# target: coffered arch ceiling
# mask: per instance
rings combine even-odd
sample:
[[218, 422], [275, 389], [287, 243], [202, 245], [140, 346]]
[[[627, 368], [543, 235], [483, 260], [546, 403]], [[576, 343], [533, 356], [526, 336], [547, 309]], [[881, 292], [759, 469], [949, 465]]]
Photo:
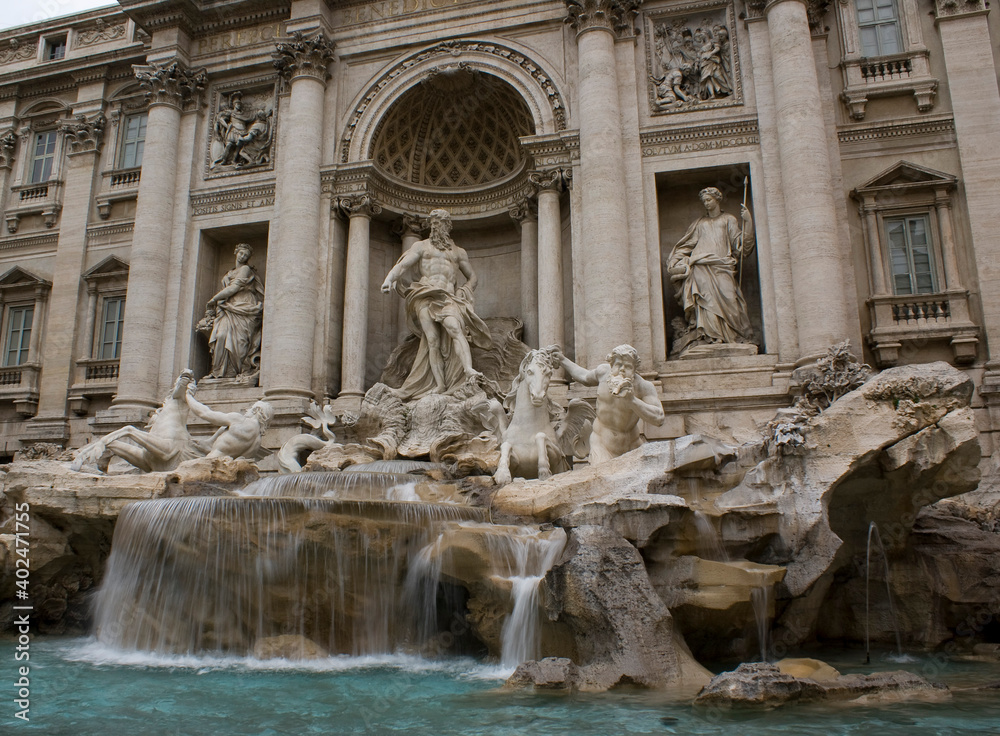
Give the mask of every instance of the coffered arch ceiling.
[[528, 106], [517, 90], [507, 82], [494, 75], [460, 64], [437, 69], [400, 96], [384, 115], [373, 138], [370, 157], [384, 175], [399, 182], [422, 188], [480, 188], [513, 178], [524, 171], [526, 159], [518, 138], [535, 134], [535, 124]]

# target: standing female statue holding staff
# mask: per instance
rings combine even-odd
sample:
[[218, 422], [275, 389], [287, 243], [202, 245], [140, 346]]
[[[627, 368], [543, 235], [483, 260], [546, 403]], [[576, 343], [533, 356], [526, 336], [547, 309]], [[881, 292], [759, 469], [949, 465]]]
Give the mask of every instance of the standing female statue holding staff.
[[205, 318], [198, 324], [199, 331], [207, 332], [210, 327], [209, 345], [212, 359], [211, 379], [252, 375], [259, 371], [262, 316], [264, 289], [256, 270], [248, 264], [253, 251], [248, 243], [240, 243], [235, 247], [236, 265], [226, 273], [222, 280], [223, 288], [208, 301]]

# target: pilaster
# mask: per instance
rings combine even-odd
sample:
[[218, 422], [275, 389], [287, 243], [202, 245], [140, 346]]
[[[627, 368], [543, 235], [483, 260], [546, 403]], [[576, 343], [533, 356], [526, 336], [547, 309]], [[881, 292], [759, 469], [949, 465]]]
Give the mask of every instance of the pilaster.
[[538, 221], [537, 202], [532, 198], [525, 196], [517, 205], [510, 209], [509, 214], [520, 227], [521, 237], [520, 262], [521, 279], [520, 283], [521, 295], [521, 315], [523, 322], [522, 342], [538, 348]]
[[342, 384], [340, 398], [360, 399], [365, 393], [365, 373], [367, 362], [368, 304], [370, 285], [370, 222], [372, 216], [381, 212], [381, 206], [367, 194], [339, 199], [340, 207], [349, 220], [345, 290], [343, 343], [342, 354]]

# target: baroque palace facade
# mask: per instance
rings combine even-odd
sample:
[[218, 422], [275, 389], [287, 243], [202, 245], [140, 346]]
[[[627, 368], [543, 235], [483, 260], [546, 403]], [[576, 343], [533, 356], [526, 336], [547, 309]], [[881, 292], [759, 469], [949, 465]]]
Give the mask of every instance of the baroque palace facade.
[[[477, 276], [476, 313], [485, 318], [517, 317], [529, 346], [559, 345], [581, 365], [594, 367], [619, 343], [634, 345], [665, 406], [667, 422], [648, 436], [669, 437], [700, 431], [742, 438], [794, 399], [797, 371], [843, 340], [875, 368], [943, 359], [971, 373], [985, 457], [1000, 426], [1000, 19], [980, 0], [381, 0], [121, 0], [121, 5], [0, 32], [0, 298], [2, 305], [0, 420], [4, 457], [37, 441], [76, 447], [124, 423], [142, 424], [186, 366], [194, 370], [203, 402], [234, 410], [265, 396], [278, 411], [266, 444], [273, 448], [295, 431], [309, 399], [356, 408], [408, 330], [402, 301], [379, 286], [404, 249], [423, 236], [427, 213], [444, 208]], [[714, 299], [743, 298], [740, 339], [709, 341], [692, 351], [693, 326], [683, 307], [686, 270], [671, 266], [674, 249], [706, 213], [699, 191], [716, 188], [744, 245]], [[226, 336], [213, 333], [213, 303], [249, 264], [257, 286], [238, 335], [245, 364], [226, 368], [217, 353]], [[592, 396], [571, 382], [562, 396]]]

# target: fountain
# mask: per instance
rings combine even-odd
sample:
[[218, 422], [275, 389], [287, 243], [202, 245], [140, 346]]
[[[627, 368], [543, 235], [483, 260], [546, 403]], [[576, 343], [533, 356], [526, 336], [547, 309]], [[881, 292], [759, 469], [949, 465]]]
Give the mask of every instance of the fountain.
[[870, 585], [872, 538], [876, 540], [883, 561], [887, 600], [897, 645], [897, 656], [902, 658], [903, 654], [901, 636], [891, 588], [888, 558], [877, 525], [874, 521], [869, 524], [866, 547], [865, 570], [865, 644], [866, 664], [870, 663]]

